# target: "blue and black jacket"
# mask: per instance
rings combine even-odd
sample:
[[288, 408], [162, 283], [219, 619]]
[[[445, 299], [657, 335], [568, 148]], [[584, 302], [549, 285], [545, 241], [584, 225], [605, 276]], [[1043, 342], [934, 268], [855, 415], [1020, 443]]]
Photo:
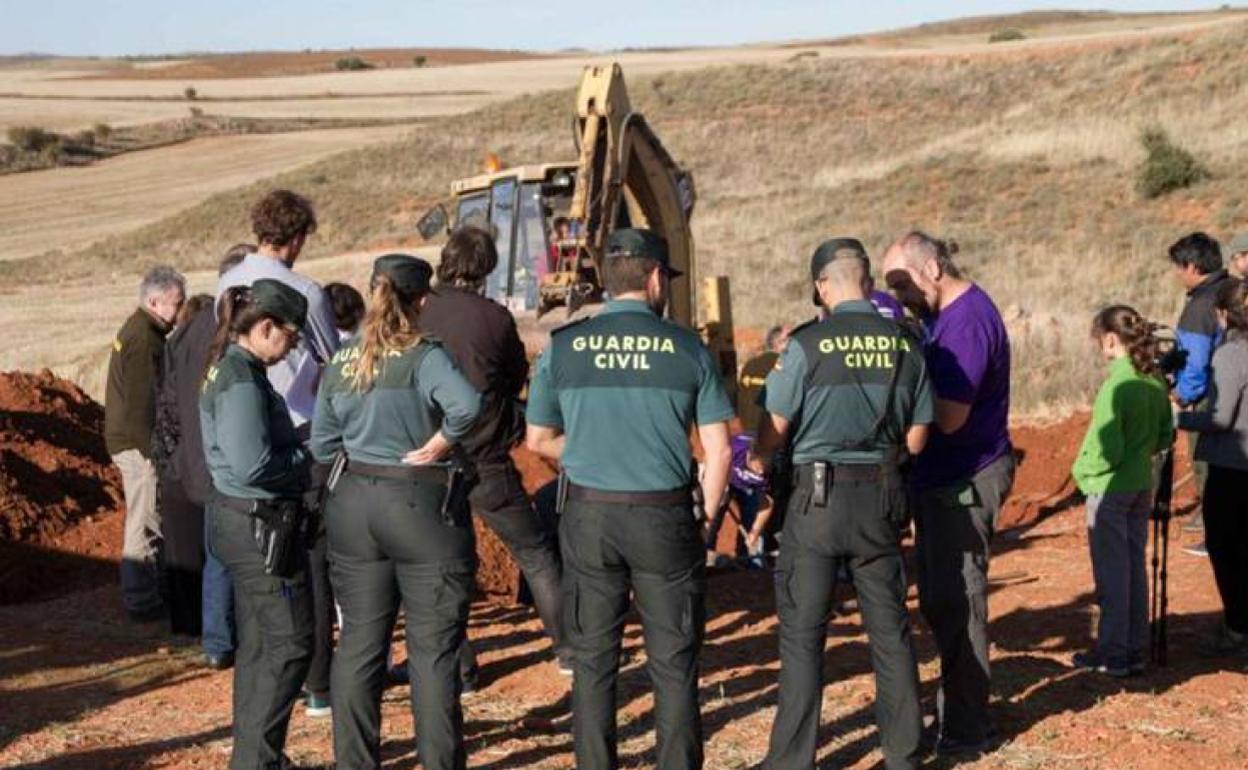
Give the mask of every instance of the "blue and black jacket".
[[1209, 386], [1212, 354], [1221, 338], [1214, 307], [1219, 289], [1230, 278], [1225, 270], [1219, 270], [1209, 275], [1201, 284], [1188, 291], [1187, 300], [1177, 325], [1176, 332], [1178, 347], [1187, 354], [1184, 366], [1176, 375], [1175, 392], [1182, 404], [1193, 404], [1199, 402], [1205, 397]]

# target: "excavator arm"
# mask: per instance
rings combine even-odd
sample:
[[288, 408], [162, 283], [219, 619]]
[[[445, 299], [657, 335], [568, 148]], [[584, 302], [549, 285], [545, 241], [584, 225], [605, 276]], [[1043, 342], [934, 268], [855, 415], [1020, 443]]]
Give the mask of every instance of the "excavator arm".
[[678, 166], [641, 115], [632, 110], [619, 64], [586, 67], [577, 96], [577, 113], [574, 124], [579, 153], [575, 185], [568, 217], [572, 224], [569, 241], [559, 244], [562, 257], [556, 270], [546, 276], [541, 287], [542, 313], [563, 304], [573, 313], [583, 303], [596, 300], [601, 294], [599, 263], [607, 236], [618, 227], [629, 226], [650, 229], [666, 239], [672, 266], [685, 274], [673, 282], [669, 313], [674, 320], [688, 326], [694, 326], [694, 250], [689, 221], [696, 197], [692, 177]]

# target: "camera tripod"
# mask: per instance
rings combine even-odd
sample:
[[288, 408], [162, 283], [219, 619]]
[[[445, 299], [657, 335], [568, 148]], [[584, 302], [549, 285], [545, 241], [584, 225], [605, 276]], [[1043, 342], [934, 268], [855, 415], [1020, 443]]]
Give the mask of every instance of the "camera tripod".
[[1150, 657], [1153, 664], [1160, 667], [1167, 666], [1168, 560], [1169, 534], [1174, 484], [1174, 450], [1172, 445], [1164, 454], [1151, 518], [1152, 526], [1153, 552], [1151, 561], [1152, 571], [1152, 586], [1150, 606]]

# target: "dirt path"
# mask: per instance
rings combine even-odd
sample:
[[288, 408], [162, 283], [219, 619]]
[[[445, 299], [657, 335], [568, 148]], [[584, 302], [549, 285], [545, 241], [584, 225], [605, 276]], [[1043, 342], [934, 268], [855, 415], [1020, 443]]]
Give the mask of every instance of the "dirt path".
[[85, 168], [65, 168], [6, 176], [0, 186], [0, 259], [28, 256], [55, 248], [71, 252], [108, 235], [141, 227], [200, 201], [214, 193], [237, 188], [259, 178], [271, 176], [348, 148], [393, 139], [413, 130], [409, 127], [392, 127], [311, 131], [279, 134], [218, 137], [196, 140], [175, 146], [124, 155]]
[[[1088, 643], [1092, 613], [1082, 509], [1076, 506], [1025, 531], [1002, 536], [993, 574], [1014, 577], [996, 588], [992, 597], [995, 718], [1004, 743], [995, 753], [963, 767], [981, 770], [1004, 768], [1171, 770], [1177, 766], [1227, 770], [1243, 767], [1248, 751], [1248, 693], [1245, 660], [1205, 661], [1193, 653], [1195, 637], [1215, 620], [1215, 599], [1207, 560], [1172, 553], [1172, 667], [1121, 683], [1069, 670], [1068, 657]], [[0, 766], [68, 769], [221, 767], [229, 750], [230, 675], [198, 668], [194, 645], [171, 644], [155, 629], [138, 629], [122, 621], [115, 588], [109, 585], [43, 604], [0, 608]], [[470, 766], [490, 770], [571, 767], [567, 681], [556, 673], [536, 620], [527, 608], [476, 605], [470, 633], [482, 654], [484, 690], [465, 699]], [[710, 580], [709, 627], [701, 686], [709, 769], [753, 768], [762, 759], [775, 706], [778, 664], [770, 580], [765, 573], [722, 573]], [[881, 761], [872, 717], [873, 686], [859, 617], [851, 615], [834, 620], [825, 659], [827, 676], [820, 743], [820, 761], [834, 767], [873, 768]], [[625, 667], [621, 685], [621, 754], [625, 768], [653, 766], [652, 708], [638, 626], [626, 628]], [[413, 728], [406, 692], [391, 690], [385, 696], [383, 757], [387, 768], [415, 768]], [[291, 755], [305, 762], [331, 759], [330, 726], [296, 713], [290, 741]], [[932, 698], [937, 672], [932, 641], [916, 615], [924, 695]]]

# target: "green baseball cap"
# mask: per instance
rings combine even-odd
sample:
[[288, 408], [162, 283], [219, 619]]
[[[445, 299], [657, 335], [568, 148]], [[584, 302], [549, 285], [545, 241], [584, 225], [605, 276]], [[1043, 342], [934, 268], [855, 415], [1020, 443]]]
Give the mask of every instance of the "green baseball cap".
[[617, 257], [645, 257], [657, 261], [669, 276], [676, 277], [683, 275], [683, 272], [671, 267], [667, 244], [663, 238], [652, 231], [638, 228], [617, 229], [608, 236], [604, 250], [604, 258], [609, 259]]
[[429, 292], [433, 269], [427, 261], [407, 254], [394, 253], [381, 256], [375, 260], [373, 268], [373, 279], [380, 275], [386, 275], [399, 292], [409, 295], [417, 295]]
[[869, 263], [869, 257], [863, 245], [858, 239], [840, 237], [826, 240], [818, 246], [811, 256], [810, 265], [811, 281], [817, 281], [823, 270], [829, 263], [841, 259], [854, 258]]
[[301, 329], [305, 326], [308, 305], [307, 300], [302, 293], [282, 282], [271, 279], [258, 279], [250, 286], [252, 303], [262, 312], [278, 320], [285, 325]]
[[1235, 235], [1230, 242], [1228, 249], [1228, 254], [1233, 255], [1240, 253], [1248, 252], [1248, 232], [1240, 232]]

